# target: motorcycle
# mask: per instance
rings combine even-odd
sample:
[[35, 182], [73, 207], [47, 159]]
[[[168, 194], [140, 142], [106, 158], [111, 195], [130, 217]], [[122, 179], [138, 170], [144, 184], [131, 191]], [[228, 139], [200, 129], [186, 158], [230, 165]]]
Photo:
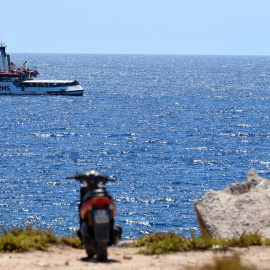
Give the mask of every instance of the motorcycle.
[[[96, 254], [96, 259], [99, 261], [107, 261], [107, 247], [109, 246], [116, 245], [121, 238], [122, 232], [122, 228], [119, 226], [114, 226], [114, 219], [116, 212], [116, 208], [113, 200], [111, 196], [105, 188], [105, 185], [109, 180], [108, 176], [96, 170], [88, 170], [82, 173], [79, 173], [74, 176], [70, 176], [66, 178], [74, 178], [81, 183], [86, 182], [86, 186], [81, 188], [80, 192], [81, 198], [79, 206], [80, 222], [80, 228], [78, 232], [78, 235], [82, 242], [89, 257], [94, 257]], [[104, 184], [104, 186], [100, 186], [100, 182]]]

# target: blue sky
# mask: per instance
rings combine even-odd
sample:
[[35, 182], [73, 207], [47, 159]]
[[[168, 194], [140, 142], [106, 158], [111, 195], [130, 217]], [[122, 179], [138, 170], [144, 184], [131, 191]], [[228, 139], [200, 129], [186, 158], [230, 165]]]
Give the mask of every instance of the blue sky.
[[270, 0], [178, 0], [45, 0], [41, 1], [25, 0], [14, 0], [10, 1], [0, 0], [0, 17], [2, 41], [6, 42], [8, 53], [83, 53], [106, 54], [168, 54], [191, 55], [270, 55]]

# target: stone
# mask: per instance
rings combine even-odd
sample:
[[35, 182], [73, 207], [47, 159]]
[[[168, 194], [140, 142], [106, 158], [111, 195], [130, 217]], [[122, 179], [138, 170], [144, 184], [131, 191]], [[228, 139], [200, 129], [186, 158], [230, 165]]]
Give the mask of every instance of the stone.
[[246, 181], [242, 183], [234, 183], [219, 191], [209, 190], [200, 200], [194, 200], [195, 209], [200, 229], [202, 233], [207, 232], [212, 236], [218, 235], [223, 238], [240, 237], [244, 232], [249, 233], [259, 232], [264, 238], [270, 238], [270, 180], [269, 180], [258, 175], [255, 169], [251, 169], [247, 175]]

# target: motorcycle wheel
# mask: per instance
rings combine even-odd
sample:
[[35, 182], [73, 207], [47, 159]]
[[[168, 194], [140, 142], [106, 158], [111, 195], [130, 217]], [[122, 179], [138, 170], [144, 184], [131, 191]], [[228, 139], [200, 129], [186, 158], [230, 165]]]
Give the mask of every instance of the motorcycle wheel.
[[107, 242], [98, 242], [97, 245], [96, 253], [97, 257], [97, 260], [100, 261], [106, 261], [107, 259]]
[[89, 258], [93, 258], [95, 254], [95, 252], [92, 246], [88, 245], [84, 247], [86, 248], [85, 249], [87, 254]]

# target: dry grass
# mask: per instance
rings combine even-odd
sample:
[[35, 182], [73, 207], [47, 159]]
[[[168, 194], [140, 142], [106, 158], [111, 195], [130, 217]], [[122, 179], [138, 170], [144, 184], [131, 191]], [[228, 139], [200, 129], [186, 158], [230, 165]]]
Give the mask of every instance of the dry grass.
[[187, 269], [185, 270], [255, 270], [257, 269], [253, 266], [247, 266], [242, 264], [239, 254], [235, 253], [234, 254], [232, 257], [227, 257], [215, 258], [213, 263], [212, 264], [208, 264], [204, 266], [199, 268], [195, 267], [187, 267]]

